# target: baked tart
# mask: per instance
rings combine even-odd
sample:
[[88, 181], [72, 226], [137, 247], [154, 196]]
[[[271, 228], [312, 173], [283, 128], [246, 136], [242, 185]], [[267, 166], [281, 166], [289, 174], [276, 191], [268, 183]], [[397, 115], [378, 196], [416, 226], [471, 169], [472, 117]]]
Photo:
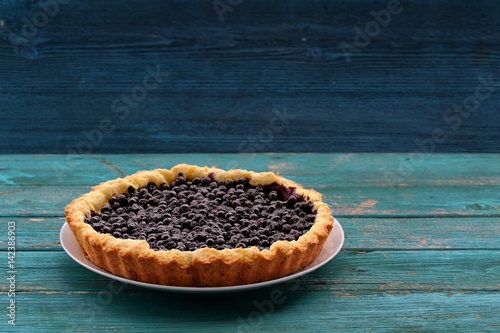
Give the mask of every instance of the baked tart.
[[169, 170], [161, 169], [141, 171], [129, 176], [108, 181], [94, 187], [92, 191], [72, 201], [65, 209], [66, 219], [85, 256], [96, 265], [107, 271], [125, 278], [148, 283], [173, 286], [198, 287], [216, 287], [248, 284], [271, 280], [289, 275], [309, 265], [319, 254], [332, 228], [334, 220], [329, 207], [323, 202], [319, 193], [310, 189], [305, 189], [295, 182], [271, 172], [256, 172], [244, 170], [222, 170], [216, 168], [179, 164]]

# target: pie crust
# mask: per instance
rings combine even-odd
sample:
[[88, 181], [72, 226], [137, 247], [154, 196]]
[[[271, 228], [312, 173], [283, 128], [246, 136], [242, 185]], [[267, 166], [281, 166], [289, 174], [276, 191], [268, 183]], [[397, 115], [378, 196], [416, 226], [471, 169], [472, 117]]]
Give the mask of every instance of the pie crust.
[[[248, 284], [271, 280], [289, 275], [307, 266], [317, 257], [330, 233], [334, 221], [329, 206], [322, 202], [321, 194], [311, 189], [305, 189], [297, 183], [271, 172], [256, 172], [244, 170], [225, 170], [209, 167], [202, 167], [180, 163], [169, 170], [159, 169], [138, 172], [129, 176], [108, 181], [93, 187], [91, 191], [72, 201], [65, 209], [66, 219], [86, 257], [96, 265], [112, 273], [125, 278], [148, 283], [174, 286], [197, 287], [216, 287]], [[139, 189], [150, 183], [161, 184], [174, 182], [180, 172], [187, 179], [209, 176], [217, 181], [241, 178], [249, 178], [250, 185], [261, 186], [277, 183], [286, 187], [295, 189], [295, 193], [304, 197], [307, 201], [312, 202], [316, 216], [313, 226], [295, 241], [278, 240], [267, 249], [260, 250], [256, 247], [217, 250], [209, 247], [201, 248], [194, 251], [166, 250], [154, 251], [145, 240], [120, 239], [108, 234], [99, 233], [83, 220], [93, 211], [99, 212], [112, 196], [127, 193], [129, 186]]]

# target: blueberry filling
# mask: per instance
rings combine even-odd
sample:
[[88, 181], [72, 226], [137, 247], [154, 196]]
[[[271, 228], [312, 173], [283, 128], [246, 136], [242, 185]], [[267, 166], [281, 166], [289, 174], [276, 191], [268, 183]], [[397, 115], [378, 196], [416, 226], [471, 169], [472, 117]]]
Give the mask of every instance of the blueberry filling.
[[173, 183], [157, 186], [152, 183], [137, 190], [130, 186], [127, 193], [111, 197], [99, 212], [92, 211], [90, 217], [85, 217], [85, 222], [89, 224], [98, 232], [112, 235], [117, 238], [146, 240], [153, 250], [164, 250], [177, 249], [183, 251], [192, 251], [200, 248], [209, 247], [221, 250], [227, 248], [244, 248], [255, 246], [261, 250], [268, 248], [276, 241], [283, 240], [291, 241], [296, 240], [310, 229], [315, 220], [316, 214], [312, 209], [312, 204], [296, 193], [294, 188], [287, 188], [276, 183], [264, 186], [252, 186], [246, 178], [224, 181], [215, 181], [212, 176], [188, 180], [181, 173]]

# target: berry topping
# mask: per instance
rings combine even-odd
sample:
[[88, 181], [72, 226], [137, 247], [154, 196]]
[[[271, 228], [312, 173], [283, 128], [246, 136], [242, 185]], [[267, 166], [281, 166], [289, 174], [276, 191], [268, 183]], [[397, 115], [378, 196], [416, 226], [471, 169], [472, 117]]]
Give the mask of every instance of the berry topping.
[[92, 211], [91, 216], [84, 219], [98, 232], [112, 235], [116, 238], [146, 240], [153, 250], [166, 250], [177, 249], [183, 251], [191, 251], [205, 247], [209, 247], [221, 250], [227, 248], [244, 248], [255, 246], [260, 250], [268, 248], [278, 240], [294, 241], [308, 231], [314, 223], [316, 214], [312, 209], [312, 204], [296, 193], [294, 188], [287, 188], [276, 183], [264, 186], [252, 186], [246, 178], [216, 182], [213, 175], [201, 178], [187, 179], [180, 173], [174, 183], [157, 185], [150, 183], [145, 188], [135, 189], [131, 185], [126, 193], [111, 197], [99, 212]]

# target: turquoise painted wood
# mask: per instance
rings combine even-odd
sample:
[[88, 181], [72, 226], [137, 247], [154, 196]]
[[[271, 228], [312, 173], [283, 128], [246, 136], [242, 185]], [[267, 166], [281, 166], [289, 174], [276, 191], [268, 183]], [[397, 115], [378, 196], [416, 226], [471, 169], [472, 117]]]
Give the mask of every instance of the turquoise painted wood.
[[454, 0], [377, 0], [273, 0], [149, 0], [147, 6], [138, 5], [137, 0], [104, 1], [36, 0], [2, 0], [0, 8], [0, 153], [76, 153], [275, 152], [460, 152], [500, 152], [500, 115], [498, 111], [500, 72], [499, 36], [500, 4], [497, 0], [460, 1]]
[[[9, 283], [6, 279], [1, 285], [0, 304], [0, 332], [111, 332], [115, 331], [180, 332], [366, 332], [499, 332], [500, 325], [500, 154], [439, 154], [430, 156], [407, 154], [269, 154], [55, 155], [0, 155], [0, 259], [4, 277], [8, 278], [8, 227], [15, 222], [16, 241], [15, 326], [8, 325]], [[63, 207], [73, 198], [88, 191], [94, 184], [144, 169], [170, 166], [182, 162], [212, 165], [221, 167], [234, 166], [260, 171], [272, 170], [320, 191], [342, 225], [346, 235], [344, 247], [335, 259], [318, 270], [291, 282], [246, 292], [211, 295], [195, 295], [159, 292], [119, 283], [88, 271], [73, 261], [62, 249], [59, 242], [59, 231], [64, 222]], [[271, 295], [283, 295], [277, 302]]]

